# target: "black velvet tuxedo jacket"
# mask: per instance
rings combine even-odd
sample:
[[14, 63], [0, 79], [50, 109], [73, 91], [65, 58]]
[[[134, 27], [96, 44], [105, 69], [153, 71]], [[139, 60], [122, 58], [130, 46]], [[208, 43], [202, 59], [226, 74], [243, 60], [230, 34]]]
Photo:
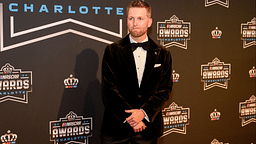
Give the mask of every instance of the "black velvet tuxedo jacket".
[[144, 131], [139, 133], [144, 137], [148, 139], [158, 137], [162, 135], [163, 129], [162, 109], [164, 104], [169, 98], [172, 88], [172, 81], [171, 77], [172, 71], [172, 63], [171, 54], [169, 50], [160, 45], [155, 43], [152, 39], [149, 38], [150, 46], [149, 50], [147, 52], [146, 62], [142, 81], [139, 88], [138, 82], [136, 68], [130, 41], [128, 34], [126, 37], [119, 41], [108, 45], [105, 50], [102, 63], [102, 97], [105, 108], [101, 131], [102, 133], [116, 137], [124, 138], [132, 135], [134, 132], [132, 128], [128, 123], [124, 123], [125, 119], [131, 115], [125, 112], [125, 110], [134, 109], [143, 109], [149, 117], [150, 122], [147, 122], [144, 118], [143, 122], [148, 126]]

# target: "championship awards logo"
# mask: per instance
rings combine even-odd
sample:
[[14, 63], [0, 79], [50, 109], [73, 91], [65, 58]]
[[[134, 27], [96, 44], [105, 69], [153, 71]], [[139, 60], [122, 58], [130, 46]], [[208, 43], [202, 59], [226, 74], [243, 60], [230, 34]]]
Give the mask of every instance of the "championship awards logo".
[[250, 77], [256, 77], [256, 70], [254, 65], [253, 67], [250, 71], [249, 69], [249, 73]]
[[220, 119], [220, 117], [221, 113], [216, 110], [218, 109], [215, 109], [214, 112], [213, 111], [210, 115], [211, 121], [215, 121]]
[[166, 47], [167, 48], [172, 46], [176, 46], [183, 49], [187, 49], [187, 41], [190, 40], [191, 30], [191, 26], [190, 22], [183, 22], [183, 20], [179, 20], [179, 18], [175, 15], [174, 15], [169, 19], [171, 20], [165, 20], [165, 22], [157, 22], [157, 40], [160, 40], [160, 44]]
[[250, 123], [255, 122], [256, 122], [256, 98], [253, 94], [248, 101], [247, 99], [245, 102], [240, 102], [239, 105], [239, 116], [242, 120], [242, 127]]
[[180, 77], [180, 75], [179, 74], [174, 71], [176, 70], [173, 70], [172, 75], [173, 82], [178, 82], [178, 81]]
[[0, 103], [8, 100], [27, 104], [28, 102], [28, 93], [31, 92], [32, 92], [32, 71], [23, 71], [20, 69], [16, 69], [11, 65], [8, 63], [7, 63], [1, 68], [0, 73]]
[[9, 130], [6, 132], [8, 133], [1, 136], [1, 140], [2, 144], [16, 144], [17, 136], [17, 134], [10, 133], [12, 132]]
[[227, 89], [228, 87], [228, 80], [230, 80], [231, 68], [231, 64], [225, 64], [224, 62], [220, 62], [220, 60], [216, 57], [213, 61], [206, 64], [201, 65], [201, 81], [204, 82], [204, 90], [207, 90], [216, 86], [222, 88]]
[[72, 111], [67, 114], [65, 118], [60, 118], [60, 120], [56, 121], [50, 121], [50, 141], [54, 141], [54, 144], [67, 144], [71, 143], [84, 144], [88, 144], [89, 142], [88, 138], [92, 136], [92, 117], [86, 118], [81, 117], [83, 116], [78, 116], [73, 112]]
[[186, 126], [189, 125], [190, 115], [190, 108], [183, 108], [182, 106], [178, 106], [174, 101], [169, 107], [162, 110], [162, 113], [164, 125], [164, 131], [162, 136], [160, 137], [163, 137], [171, 133], [176, 132], [174, 133], [186, 134]]
[[219, 27], [216, 27], [215, 30], [214, 29], [211, 33], [213, 39], [220, 39], [222, 34], [222, 31], [217, 28]]
[[71, 73], [70, 76], [70, 77], [64, 80], [65, 89], [66, 88], [77, 88], [77, 86], [79, 81], [76, 77], [75, 79]]
[[230, 144], [228, 143], [219, 142], [217, 139], [215, 139], [210, 143], [213, 144]]
[[241, 38], [243, 42], [243, 48], [247, 48], [251, 46], [256, 45], [256, 19], [255, 17], [250, 21], [252, 22], [242, 23], [241, 26], [241, 36], [242, 34]]
[[211, 6], [217, 4], [218, 4], [224, 7], [229, 8], [229, 0], [205, 0], [205, 7]]

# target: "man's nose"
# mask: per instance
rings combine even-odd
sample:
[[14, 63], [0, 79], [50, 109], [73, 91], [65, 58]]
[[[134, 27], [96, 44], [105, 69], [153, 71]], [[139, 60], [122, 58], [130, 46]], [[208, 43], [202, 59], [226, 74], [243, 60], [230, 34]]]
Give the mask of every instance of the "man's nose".
[[135, 27], [137, 25], [137, 21], [138, 20], [134, 19], [133, 24]]

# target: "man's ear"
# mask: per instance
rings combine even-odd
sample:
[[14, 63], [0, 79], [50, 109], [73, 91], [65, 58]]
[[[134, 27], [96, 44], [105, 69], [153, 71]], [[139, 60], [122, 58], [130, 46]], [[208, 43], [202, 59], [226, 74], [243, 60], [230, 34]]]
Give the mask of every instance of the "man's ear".
[[151, 27], [152, 25], [153, 19], [151, 18], [148, 19], [149, 23], [148, 21], [148, 27]]

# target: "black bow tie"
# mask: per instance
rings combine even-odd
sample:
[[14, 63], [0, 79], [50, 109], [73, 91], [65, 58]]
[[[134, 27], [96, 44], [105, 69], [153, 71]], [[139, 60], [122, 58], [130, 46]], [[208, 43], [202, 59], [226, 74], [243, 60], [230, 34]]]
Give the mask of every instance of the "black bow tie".
[[141, 47], [145, 50], [147, 51], [148, 50], [150, 45], [149, 41], [142, 43], [131, 43], [131, 47], [132, 51], [136, 50], [138, 48], [136, 47]]

